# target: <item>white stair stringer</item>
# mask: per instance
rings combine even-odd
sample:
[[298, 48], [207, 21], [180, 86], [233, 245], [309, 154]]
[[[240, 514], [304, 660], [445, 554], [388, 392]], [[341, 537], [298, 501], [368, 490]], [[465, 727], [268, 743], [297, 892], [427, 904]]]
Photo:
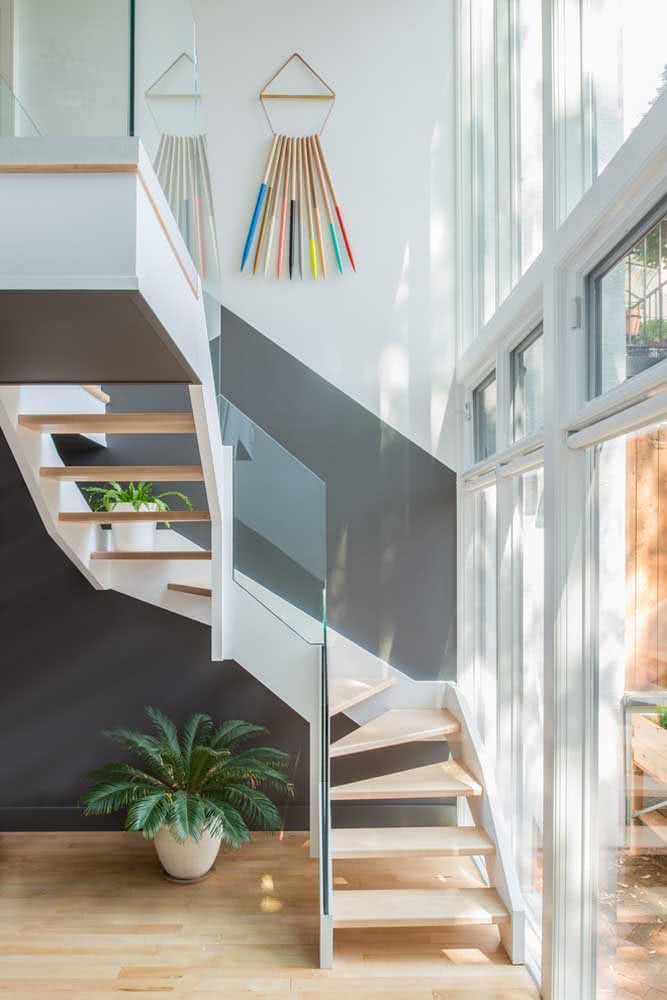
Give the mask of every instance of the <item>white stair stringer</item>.
[[445, 694], [444, 707], [460, 722], [460, 733], [451, 740], [450, 747], [454, 760], [459, 761], [482, 787], [482, 795], [473, 797], [468, 795], [463, 804], [459, 801], [459, 814], [467, 813], [477, 828], [485, 832], [495, 848], [495, 853], [480, 862], [486, 869], [489, 879], [510, 915], [510, 921], [499, 926], [501, 939], [512, 964], [524, 964], [526, 952], [526, 925], [525, 906], [507, 833], [500, 808], [493, 771], [486, 759], [479, 734], [474, 724], [471, 711], [459, 686], [452, 682], [445, 682]]

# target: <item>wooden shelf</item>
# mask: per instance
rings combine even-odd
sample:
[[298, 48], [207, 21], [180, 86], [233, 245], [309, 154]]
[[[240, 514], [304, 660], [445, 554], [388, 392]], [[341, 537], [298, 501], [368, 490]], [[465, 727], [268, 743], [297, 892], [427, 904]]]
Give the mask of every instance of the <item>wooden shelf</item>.
[[122, 482], [203, 482], [203, 471], [201, 465], [177, 466], [118, 466], [109, 465], [105, 466], [61, 466], [40, 468], [40, 477], [62, 481], [89, 482], [107, 482], [111, 481]]
[[482, 787], [462, 766], [453, 760], [445, 762], [383, 775], [376, 777], [336, 786], [331, 789], [331, 800], [390, 800], [451, 798], [457, 796], [478, 796], [482, 794]]
[[101, 402], [107, 405], [111, 402], [111, 398], [99, 385], [89, 384], [83, 384], [81, 387], [89, 394]]
[[346, 710], [391, 687], [395, 684], [395, 680], [391, 678], [381, 680], [373, 684], [352, 678], [339, 678], [331, 681], [329, 694], [330, 706], [330, 715], [335, 715]]
[[338, 928], [436, 926], [489, 925], [509, 922], [509, 914], [494, 888], [467, 888], [440, 890], [341, 890], [333, 892], [333, 925]]
[[495, 854], [495, 847], [487, 834], [478, 827], [415, 827], [339, 829], [332, 830], [332, 855], [334, 859], [370, 859], [400, 857], [451, 857]]
[[459, 731], [459, 723], [448, 711], [436, 709], [395, 709], [385, 713], [334, 743], [331, 748], [331, 758], [416, 741], [444, 740]]
[[58, 519], [62, 522], [69, 523], [89, 523], [102, 524], [152, 522], [210, 522], [210, 514], [206, 511], [179, 511], [155, 512], [151, 511], [111, 512], [61, 512]]
[[171, 560], [175, 561], [190, 560], [203, 561], [211, 559], [211, 552], [206, 550], [157, 550], [135, 551], [93, 551], [90, 556], [91, 560], [102, 561], [112, 561], [147, 560], [164, 561]]
[[208, 598], [212, 597], [212, 592], [211, 588], [186, 584], [170, 583], [166, 586], [169, 591], [178, 592], [190, 595]]
[[19, 426], [40, 432], [53, 434], [58, 433], [70, 434], [81, 433], [140, 434], [195, 434], [194, 420], [192, 414], [187, 412], [163, 413], [158, 412], [118, 413], [111, 413], [93, 414], [23, 414], [18, 417]]

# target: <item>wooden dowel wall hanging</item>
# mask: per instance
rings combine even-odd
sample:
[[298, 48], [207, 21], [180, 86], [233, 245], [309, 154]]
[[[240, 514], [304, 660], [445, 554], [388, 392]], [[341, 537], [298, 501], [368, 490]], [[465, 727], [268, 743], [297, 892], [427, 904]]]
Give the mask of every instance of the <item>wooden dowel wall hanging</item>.
[[[252, 257], [252, 275], [261, 274], [263, 253], [263, 274], [269, 276], [273, 266], [276, 278], [304, 278], [308, 271], [308, 261], [313, 279], [326, 278], [328, 273], [326, 247], [323, 235], [323, 218], [335, 264], [334, 271], [342, 275], [345, 269], [341, 245], [341, 238], [351, 267], [356, 272], [356, 265], [349, 236], [328, 163], [322, 146], [321, 135], [332, 111], [336, 94], [299, 53], [293, 53], [270, 79], [260, 93], [259, 98], [272, 133], [272, 139], [241, 255], [241, 272]], [[297, 137], [276, 133], [269, 110], [271, 101], [290, 101], [327, 102], [329, 106], [319, 131], [315, 134]], [[324, 88], [321, 92], [312, 93], [270, 89], [282, 72], [295, 60]]]

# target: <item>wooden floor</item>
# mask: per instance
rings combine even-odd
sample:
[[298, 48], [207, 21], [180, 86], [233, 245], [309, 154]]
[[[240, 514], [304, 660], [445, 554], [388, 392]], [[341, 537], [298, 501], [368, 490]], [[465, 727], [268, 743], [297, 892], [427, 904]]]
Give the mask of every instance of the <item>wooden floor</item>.
[[[317, 970], [317, 867], [308, 857], [304, 834], [257, 835], [249, 847], [221, 855], [212, 878], [191, 887], [171, 884], [162, 877], [152, 847], [137, 834], [93, 833], [0, 834], [0, 997], [34, 998], [55, 997], [90, 1000], [115, 993], [202, 998], [219, 996], [311, 1000], [344, 997], [402, 1000], [524, 1000], [538, 996], [526, 969], [511, 966], [499, 944], [497, 928], [442, 930], [435, 929], [337, 930], [335, 970]], [[472, 879], [469, 859], [421, 861], [418, 879], [438, 879], [441, 887]], [[373, 861], [337, 861], [335, 873], [336, 889], [373, 887]], [[388, 862], [377, 875], [386, 886]]]

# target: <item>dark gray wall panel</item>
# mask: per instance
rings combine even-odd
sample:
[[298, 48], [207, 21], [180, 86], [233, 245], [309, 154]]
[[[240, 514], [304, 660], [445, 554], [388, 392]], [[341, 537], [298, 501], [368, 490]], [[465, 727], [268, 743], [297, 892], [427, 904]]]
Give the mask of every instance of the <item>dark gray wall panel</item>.
[[0, 293], [0, 383], [14, 384], [45, 383], [97, 383], [107, 381], [132, 382], [199, 382], [197, 378], [141, 295], [130, 291], [105, 291], [5, 290]]
[[222, 309], [222, 382], [224, 394], [327, 483], [328, 613], [332, 626], [365, 648], [381, 656], [414, 678], [455, 678], [456, 619], [456, 474], [232, 313]]
[[301, 718], [233, 662], [215, 663], [210, 660], [210, 630], [206, 626], [114, 592], [94, 590], [47, 535], [4, 438], [0, 434], [0, 634], [2, 638], [2, 697], [0, 701], [0, 829], [89, 828], [99, 822], [83, 818], [75, 807], [89, 771], [119, 752], [100, 732], [113, 726], [144, 726], [143, 706], [153, 703], [181, 721], [190, 711], [205, 710], [219, 718], [248, 718], [268, 725], [272, 743], [291, 752], [297, 792], [287, 822], [302, 830], [306, 824], [308, 728]]

